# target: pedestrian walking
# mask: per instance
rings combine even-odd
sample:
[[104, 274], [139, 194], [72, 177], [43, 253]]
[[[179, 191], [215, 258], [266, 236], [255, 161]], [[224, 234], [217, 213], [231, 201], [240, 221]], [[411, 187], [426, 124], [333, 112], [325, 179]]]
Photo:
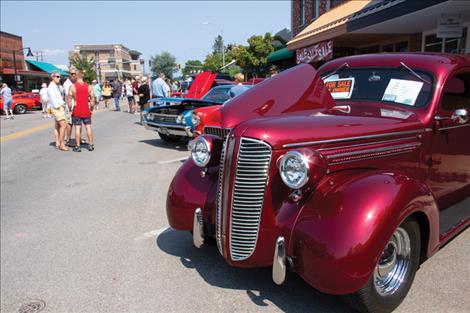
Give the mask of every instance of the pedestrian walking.
[[147, 83], [147, 77], [143, 76], [145, 77], [142, 77], [141, 84], [138, 90], [139, 96], [140, 116], [140, 120], [142, 124], [143, 121], [143, 114], [142, 116], [143, 111], [146, 107], [149, 99], [150, 99], [150, 88]]
[[229, 94], [230, 98], [234, 98], [238, 96], [247, 90], [249, 89], [244, 85], [242, 84], [244, 81], [244, 75], [241, 73], [237, 73], [235, 76], [235, 81], [236, 85], [229, 90]]
[[66, 146], [64, 141], [65, 133], [67, 126], [65, 111], [65, 102], [62, 94], [59, 89], [60, 81], [60, 75], [58, 71], [51, 72], [51, 82], [50, 82], [47, 90], [48, 96], [48, 101], [51, 108], [52, 113], [55, 119], [55, 144], [56, 148], [62, 151], [67, 151], [69, 150]]
[[165, 81], [165, 75], [164, 73], [160, 73], [157, 79], [155, 79], [152, 83], [152, 96], [153, 98], [157, 98], [168, 97], [169, 93], [169, 88], [166, 82]]
[[133, 89], [131, 83], [132, 82], [128, 79], [125, 83], [124, 85], [125, 87], [125, 93], [128, 103], [128, 111], [129, 113], [133, 113], [134, 101], [133, 93]]
[[72, 111], [72, 121], [75, 128], [76, 145], [73, 149], [74, 152], [81, 152], [81, 125], [84, 124], [86, 130], [88, 142], [88, 151], [94, 151], [94, 140], [91, 125], [91, 110], [94, 106], [94, 89], [83, 81], [83, 71], [77, 71], [77, 80], [75, 84], [71, 86], [69, 94], [69, 105], [74, 99], [75, 105]]
[[[6, 115], [6, 119], [14, 119], [14, 117], [12, 107], [13, 98], [12, 97], [12, 92], [11, 90], [6, 83], [2, 83], [2, 87], [0, 90], [0, 95], [3, 97], [4, 103], [3, 109]], [[9, 116], [9, 111], [10, 113], [11, 116]]]
[[120, 81], [118, 80], [115, 81], [111, 83], [112, 89], [112, 95], [114, 99], [115, 109], [115, 111], [120, 111], [120, 100], [122, 93], [122, 85]]
[[106, 80], [103, 86], [102, 91], [102, 95], [104, 100], [105, 108], [105, 109], [109, 108], [109, 101], [112, 97], [112, 88], [108, 80]]
[[140, 76], [136, 76], [134, 81], [132, 82], [132, 86], [134, 98], [134, 114], [138, 114], [139, 100], [139, 94], [138, 90], [140, 86]]
[[93, 111], [98, 110], [99, 108], [99, 104], [101, 97], [102, 90], [101, 87], [97, 82], [97, 80], [93, 80], [92, 82], [94, 95], [94, 104]]
[[[67, 105], [65, 105], [65, 112], [67, 125], [66, 132], [66, 145], [71, 146], [72, 144], [72, 122], [71, 111], [76, 103], [68, 103], [69, 99], [69, 91], [72, 85], [76, 82], [77, 70], [77, 69], [73, 66], [69, 68], [69, 76], [65, 81], [63, 84], [64, 95], [64, 99]], [[77, 138], [74, 139], [77, 140]], [[69, 108], [71, 107], [72, 109]]]
[[48, 98], [47, 89], [47, 85], [46, 83], [42, 83], [41, 88], [39, 93], [40, 97], [41, 104], [42, 108], [43, 118], [48, 118], [50, 117], [49, 112]]

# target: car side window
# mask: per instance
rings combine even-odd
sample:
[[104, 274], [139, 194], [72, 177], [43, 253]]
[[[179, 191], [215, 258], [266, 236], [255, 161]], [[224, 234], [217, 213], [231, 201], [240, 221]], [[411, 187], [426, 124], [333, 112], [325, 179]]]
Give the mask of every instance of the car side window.
[[444, 93], [442, 97], [441, 103], [441, 107], [443, 111], [453, 112], [458, 109], [470, 109], [470, 72], [465, 72], [457, 75], [453, 76], [446, 81], [443, 91]]

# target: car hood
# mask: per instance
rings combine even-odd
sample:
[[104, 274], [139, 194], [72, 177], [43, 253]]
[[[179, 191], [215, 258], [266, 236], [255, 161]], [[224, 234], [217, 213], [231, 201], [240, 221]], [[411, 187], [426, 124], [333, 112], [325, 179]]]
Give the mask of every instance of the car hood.
[[269, 143], [275, 149], [281, 149], [288, 144], [296, 144], [314, 141], [326, 141], [330, 140], [366, 136], [371, 136], [384, 134], [404, 132], [409, 135], [408, 131], [422, 130], [423, 126], [421, 122], [417, 120], [403, 120], [391, 118], [376, 117], [354, 116], [333, 113], [320, 110], [307, 115], [293, 115], [249, 120], [241, 124], [234, 129], [236, 135], [246, 137], [261, 139]]
[[319, 76], [313, 66], [306, 64], [301, 64], [291, 69], [287, 70], [276, 76], [265, 80], [237, 97], [226, 102], [221, 110], [222, 123], [222, 127], [227, 128], [232, 128], [244, 121], [251, 119], [274, 116], [299, 113], [306, 115], [315, 112], [316, 110], [329, 108], [335, 105], [335, 102]]

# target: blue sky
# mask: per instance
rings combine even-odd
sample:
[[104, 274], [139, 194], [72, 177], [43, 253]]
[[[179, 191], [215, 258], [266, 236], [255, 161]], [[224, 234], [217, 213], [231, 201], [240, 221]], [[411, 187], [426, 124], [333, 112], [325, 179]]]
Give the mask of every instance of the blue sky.
[[[212, 46], [213, 41], [222, 28], [225, 43], [246, 44], [246, 39], [251, 36], [270, 32], [274, 33], [284, 28], [290, 28], [290, 1], [11, 1], [1, 0], [1, 30], [23, 37], [23, 47], [31, 47], [33, 51], [44, 50], [44, 61], [56, 64], [68, 64], [67, 57], [74, 44], [102, 44], [121, 43], [130, 48], [142, 52], [145, 60], [151, 56], [166, 50], [176, 56], [177, 62], [182, 64], [189, 59], [203, 59]], [[203, 25], [205, 21], [216, 25]]]

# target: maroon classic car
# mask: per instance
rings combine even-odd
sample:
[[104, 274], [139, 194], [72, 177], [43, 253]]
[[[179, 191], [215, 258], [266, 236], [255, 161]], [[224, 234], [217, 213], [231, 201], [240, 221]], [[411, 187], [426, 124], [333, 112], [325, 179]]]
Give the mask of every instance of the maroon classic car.
[[241, 267], [272, 266], [273, 281], [278, 284], [284, 283], [287, 268], [291, 268], [315, 288], [327, 294], [343, 295], [354, 308], [363, 312], [391, 312], [405, 298], [420, 264], [470, 224], [470, 124], [468, 118], [470, 107], [470, 56], [404, 53], [357, 56], [337, 59], [326, 64], [317, 71], [309, 64], [297, 66], [261, 83], [225, 105], [221, 110], [222, 128], [206, 127], [203, 135], [191, 142], [192, 156], [179, 169], [170, 186], [167, 199], [167, 213], [170, 224], [174, 229], [192, 231], [194, 244], [198, 247], [211, 238], [215, 238], [219, 251], [230, 265]]

